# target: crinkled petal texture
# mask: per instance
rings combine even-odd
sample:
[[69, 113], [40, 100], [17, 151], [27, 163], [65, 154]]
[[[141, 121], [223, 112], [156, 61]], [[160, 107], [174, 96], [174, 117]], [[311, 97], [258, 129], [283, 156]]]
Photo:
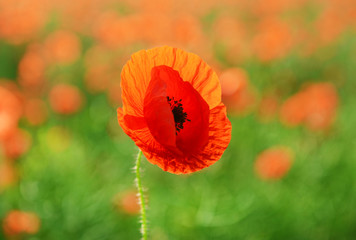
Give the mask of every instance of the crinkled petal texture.
[[150, 162], [157, 165], [164, 170], [176, 174], [182, 174], [194, 172], [209, 166], [219, 160], [229, 143], [231, 136], [231, 125], [226, 116], [225, 106], [221, 102], [221, 90], [218, 78], [211, 68], [195, 54], [185, 52], [179, 49], [170, 47], [160, 47], [149, 50], [143, 50], [135, 53], [123, 68], [121, 78], [123, 108], [118, 108], [118, 120], [125, 133], [132, 138]]

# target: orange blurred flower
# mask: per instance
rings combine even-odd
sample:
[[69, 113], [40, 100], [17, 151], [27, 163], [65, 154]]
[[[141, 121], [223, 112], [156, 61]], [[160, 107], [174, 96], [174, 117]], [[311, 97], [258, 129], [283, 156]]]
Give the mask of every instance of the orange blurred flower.
[[281, 107], [280, 114], [281, 121], [285, 124], [289, 126], [296, 126], [302, 123], [304, 120], [307, 112], [305, 106], [307, 106], [307, 99], [303, 91], [292, 96], [285, 101]]
[[316, 21], [315, 24], [316, 29], [317, 33], [317, 37], [319, 40], [319, 44], [324, 44], [326, 45], [331, 43], [337, 40], [338, 37], [342, 34], [346, 27], [345, 21], [344, 18], [345, 16], [343, 11], [339, 13], [336, 9], [332, 8], [329, 8], [322, 12], [322, 13]]
[[19, 83], [25, 88], [29, 87], [34, 88], [42, 86], [45, 80], [45, 75], [46, 63], [44, 57], [42, 53], [41, 46], [37, 44], [32, 44], [27, 47], [27, 50], [22, 58], [19, 63], [18, 67]]
[[95, 38], [99, 40], [99, 42], [103, 44], [108, 47], [116, 48], [120, 46], [124, 46], [128, 44], [132, 43], [137, 40], [137, 23], [138, 19], [134, 16], [119, 16], [114, 12], [110, 11], [104, 13], [100, 15], [98, 19], [97, 19], [93, 28], [93, 34]]
[[257, 57], [262, 61], [269, 61], [281, 58], [285, 56], [291, 49], [293, 45], [293, 36], [290, 27], [285, 23], [275, 18], [264, 18], [258, 26], [258, 31], [256, 35], [252, 41], [252, 46]]
[[35, 234], [39, 231], [40, 225], [40, 220], [36, 214], [31, 212], [25, 212], [17, 210], [12, 210], [12, 211], [8, 213], [3, 222], [3, 228], [6, 235], [11, 236], [17, 235], [25, 233], [26, 234]]
[[226, 116], [225, 106], [221, 103], [221, 95], [220, 84], [217, 76], [211, 68], [196, 55], [171, 47], [160, 47], [152, 49], [140, 51], [132, 55], [131, 60], [127, 62], [122, 71], [121, 78], [123, 109], [118, 108], [118, 120], [123, 129], [135, 142], [149, 161], [166, 171], [177, 174], [191, 173], [200, 170], [213, 164], [219, 159], [228, 145], [231, 137], [231, 125]]
[[190, 15], [180, 15], [174, 19], [172, 23], [173, 33], [174, 38], [173, 36], [174, 41], [183, 46], [196, 46], [200, 44], [203, 44], [204, 36], [202, 31], [202, 27], [198, 19]]
[[16, 128], [17, 124], [22, 112], [22, 107], [20, 102], [16, 97], [14, 94], [7, 89], [1, 86], [0, 87], [0, 141], [6, 137], [7, 137], [14, 128]]
[[15, 159], [21, 156], [29, 150], [31, 143], [31, 138], [30, 134], [26, 131], [15, 128], [9, 134], [1, 143], [2, 146], [4, 150], [5, 156], [10, 159]]
[[239, 62], [247, 57], [249, 53], [248, 50], [247, 36], [246, 29], [245, 25], [234, 17], [223, 15], [217, 19], [214, 23], [213, 28], [213, 37], [217, 39], [215, 40], [226, 48], [225, 52], [227, 60], [233, 63]]
[[337, 110], [339, 101], [337, 92], [334, 86], [330, 83], [316, 83], [309, 86], [305, 89], [307, 96], [308, 101], [307, 110], [307, 114], [305, 119], [305, 123], [308, 128], [312, 130], [324, 130], [329, 128], [333, 123], [336, 117]]
[[287, 125], [292, 126], [301, 124], [305, 124], [309, 129], [314, 130], [323, 130], [327, 129], [331, 126], [335, 119], [338, 105], [338, 95], [336, 90], [334, 86], [330, 83], [316, 83], [306, 86], [303, 90], [292, 96], [282, 105], [280, 115], [281, 121]]
[[0, 160], [0, 192], [6, 188], [14, 183], [17, 179], [17, 177], [15, 169], [12, 162], [8, 160], [4, 159], [6, 160]]
[[171, 25], [172, 23], [172, 19], [170, 15], [160, 14], [151, 14], [148, 13], [144, 14], [140, 14], [138, 17], [138, 30], [139, 38], [144, 42], [151, 45], [162, 45], [168, 43], [172, 43], [176, 41], [173, 38], [173, 30]]
[[115, 196], [115, 204], [119, 209], [127, 214], [134, 215], [139, 214], [140, 212], [139, 198], [138, 197], [136, 192], [132, 191], [128, 191], [128, 192], [117, 194], [119, 195]]
[[220, 77], [221, 86], [222, 90], [222, 96], [223, 102], [227, 105], [228, 113], [238, 113], [240, 114], [248, 112], [254, 105], [256, 100], [256, 97], [249, 83], [247, 72], [242, 69], [238, 68], [230, 68], [221, 72]]
[[48, 112], [47, 107], [44, 101], [40, 99], [32, 98], [34, 99], [28, 99], [25, 103], [24, 116], [28, 122], [30, 124], [34, 126], [40, 125], [44, 123], [47, 119], [48, 115]]
[[61, 24], [64, 28], [83, 33], [88, 34], [93, 22], [97, 16], [102, 12], [104, 7], [107, 7], [108, 3], [113, 2], [112, 0], [77, 0], [75, 1], [50, 1], [53, 5], [53, 9], [60, 20]]
[[62, 30], [57, 30], [48, 36], [45, 42], [45, 48], [48, 55], [49, 60], [59, 64], [70, 64], [76, 61], [79, 57], [81, 53], [81, 44], [80, 40], [77, 35], [71, 32]]
[[13, 96], [15, 96], [18, 101], [20, 105], [18, 111], [20, 116], [21, 115], [23, 114], [23, 105], [25, 100], [24, 91], [18, 87], [17, 82], [9, 79], [1, 79], [0, 77], [0, 86], [10, 91]]
[[79, 89], [75, 86], [67, 84], [58, 84], [52, 88], [49, 94], [49, 98], [50, 104], [54, 112], [61, 114], [66, 114], [66, 115], [75, 113], [82, 107], [83, 103], [83, 97]]
[[9, 90], [10, 91], [15, 95], [16, 95], [19, 100], [23, 99], [22, 98], [22, 93], [21, 93], [19, 88], [16, 82], [16, 81], [10, 79], [4, 78], [0, 78], [0, 86], [1, 86]]
[[45, 21], [47, 17], [47, 6], [43, 0], [17, 0], [17, 2], [4, 0], [0, 2], [0, 38], [3, 38], [10, 42], [14, 44], [19, 44], [34, 38], [44, 25]]
[[290, 148], [284, 147], [273, 147], [266, 150], [259, 154], [255, 162], [255, 170], [258, 176], [263, 179], [279, 179], [286, 175], [291, 167], [293, 160], [293, 154]]

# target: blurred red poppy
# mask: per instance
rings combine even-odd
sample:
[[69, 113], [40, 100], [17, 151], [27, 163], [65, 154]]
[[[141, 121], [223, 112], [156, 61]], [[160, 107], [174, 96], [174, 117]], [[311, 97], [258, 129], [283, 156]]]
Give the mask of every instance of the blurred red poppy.
[[251, 110], [255, 103], [256, 97], [254, 92], [249, 82], [247, 72], [242, 69], [238, 68], [230, 68], [223, 71], [220, 75], [220, 79], [222, 90], [222, 97], [223, 101], [226, 105], [229, 113], [236, 114], [234, 113], [241, 114], [247, 113], [250, 109]]
[[249, 46], [247, 40], [247, 32], [245, 24], [237, 19], [236, 16], [222, 15], [217, 18], [213, 25], [214, 37], [216, 42], [223, 45], [226, 49], [225, 56], [229, 62], [234, 63], [240, 62], [246, 58], [249, 54]]
[[0, 38], [4, 38], [10, 42], [14, 44], [19, 44], [32, 38], [36, 36], [40, 29], [45, 25], [45, 21], [47, 17], [47, 6], [46, 1], [42, 0], [17, 0], [16, 2], [10, 1], [1, 1], [0, 10]]
[[30, 124], [34, 126], [40, 125], [45, 122], [48, 116], [48, 112], [47, 107], [44, 101], [40, 99], [28, 99], [25, 103], [24, 116], [28, 122]]
[[191, 15], [180, 15], [175, 19], [173, 20], [172, 24], [174, 40], [177, 44], [180, 44], [186, 46], [192, 46], [190, 45], [196, 46], [203, 43], [204, 36], [200, 24], [199, 20]]
[[94, 24], [93, 29], [93, 34], [96, 39], [101, 43], [108, 47], [115, 48], [119, 46], [127, 45], [137, 40], [138, 36], [137, 25], [137, 21], [136, 17], [132, 15], [130, 16], [120, 16], [115, 12], [109, 11], [101, 14]]
[[295, 126], [301, 124], [305, 124], [309, 129], [314, 130], [325, 130], [329, 128], [334, 121], [336, 117], [336, 113], [338, 105], [338, 95], [336, 90], [334, 86], [330, 83], [324, 82], [326, 83], [315, 83], [307, 85], [304, 89], [292, 96], [283, 104], [281, 108], [280, 117], [282, 122], [289, 126]]
[[7, 137], [10, 132], [17, 126], [17, 124], [22, 112], [22, 107], [20, 102], [16, 96], [10, 91], [4, 87], [0, 86], [0, 141], [6, 137]]
[[255, 170], [258, 175], [263, 179], [279, 179], [283, 177], [289, 170], [291, 166], [293, 160], [293, 156], [292, 152], [289, 148], [285, 147], [272, 147], [260, 153], [256, 160], [255, 165]]
[[70, 64], [77, 60], [80, 55], [81, 51], [81, 45], [80, 40], [77, 35], [71, 32], [66, 31], [62, 30], [58, 30], [50, 34], [45, 42], [45, 50], [48, 55], [48, 59], [55, 63], [64, 64]]
[[226, 116], [225, 106], [221, 103], [221, 88], [217, 76], [211, 68], [196, 55], [173, 47], [161, 47], [152, 49], [140, 51], [132, 55], [131, 60], [127, 62], [122, 71], [121, 78], [123, 109], [118, 108], [118, 119], [121, 126], [124, 130], [135, 142], [150, 162], [171, 173], [180, 174], [195, 172], [211, 165], [219, 159], [230, 142], [231, 134], [231, 125]]
[[17, 179], [17, 177], [15, 169], [12, 162], [9, 160], [3, 159], [5, 160], [0, 160], [0, 192], [5, 189], [9, 186], [13, 184]]
[[3, 222], [3, 228], [6, 235], [11, 236], [22, 234], [24, 233], [29, 234], [33, 234], [37, 233], [40, 227], [40, 221], [38, 217], [35, 213], [29, 212], [25, 212], [16, 210], [12, 210], [14, 211], [9, 212], [5, 218]]
[[126, 213], [131, 215], [135, 215], [140, 213], [140, 210], [139, 199], [137, 195], [137, 192], [133, 191], [129, 191], [127, 192], [121, 193], [116, 196], [115, 197], [114, 202], [115, 200], [115, 205], [122, 211]]
[[76, 112], [82, 107], [83, 101], [83, 97], [79, 89], [75, 86], [74, 86], [67, 84], [59, 84], [55, 86], [54, 86], [50, 92], [49, 96], [50, 104], [54, 112], [61, 114], [66, 114], [66, 115], [75, 113]]
[[312, 130], [323, 130], [328, 129], [332, 125], [335, 120], [339, 101], [338, 96], [336, 89], [334, 85], [326, 82], [327, 83], [318, 83], [312, 84], [305, 89], [307, 97], [308, 95], [307, 115], [305, 119], [305, 123], [308, 128]]
[[30, 147], [31, 143], [31, 138], [29, 133], [24, 130], [22, 130], [15, 128], [8, 135], [2, 142], [0, 142], [4, 150], [5, 156], [10, 159], [15, 159], [27, 152]]
[[258, 27], [258, 32], [254, 38], [252, 44], [255, 53], [260, 60], [267, 62], [272, 60], [279, 59], [287, 55], [293, 45], [293, 35], [290, 26], [278, 19], [273, 17], [271, 18], [266, 18], [261, 21]]
[[28, 88], [28, 87], [35, 88], [42, 86], [45, 80], [45, 74], [46, 64], [45, 59], [42, 53], [42, 46], [36, 44], [32, 44], [27, 47], [27, 50], [20, 61], [18, 66], [19, 82], [23, 87]]

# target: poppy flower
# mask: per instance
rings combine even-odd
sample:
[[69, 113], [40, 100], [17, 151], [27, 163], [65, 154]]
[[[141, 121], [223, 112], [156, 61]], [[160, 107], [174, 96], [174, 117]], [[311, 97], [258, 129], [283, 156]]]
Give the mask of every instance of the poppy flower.
[[238, 114], [243, 114], [247, 113], [254, 107], [256, 100], [256, 95], [253, 89], [253, 87], [249, 80], [247, 72], [242, 69], [238, 68], [230, 68], [223, 71], [220, 75], [220, 80], [222, 91], [222, 98], [227, 107], [229, 113]]
[[31, 44], [27, 49], [26, 53], [24, 55], [21, 59], [18, 66], [19, 84], [26, 88], [38, 88], [42, 86], [45, 82], [45, 74], [46, 64], [45, 59], [41, 51], [42, 46], [35, 44]]
[[13, 44], [20, 44], [33, 38], [36, 36], [45, 24], [48, 16], [47, 12], [48, 12], [46, 1], [42, 0], [19, 0], [15, 2], [11, 1], [1, 1], [0, 12], [0, 38], [4, 39]]
[[14, 167], [12, 162], [8, 160], [4, 159], [5, 160], [0, 160], [0, 193], [9, 186], [11, 186], [17, 179], [17, 175]]
[[240, 62], [249, 56], [249, 49], [247, 37], [247, 33], [246, 26], [234, 16], [222, 15], [217, 18], [212, 27], [214, 35], [215, 42], [220, 45], [224, 46], [225, 50], [224, 52], [224, 56], [229, 63], [236, 63]]
[[183, 174], [195, 172], [211, 165], [219, 159], [230, 142], [231, 134], [231, 125], [226, 116], [226, 109], [221, 100], [221, 88], [217, 75], [201, 58], [194, 54], [186, 52], [180, 49], [165, 46], [147, 50], [142, 50], [134, 54], [122, 69], [121, 81], [123, 108], [118, 108], [118, 120], [125, 133], [131, 137], [149, 161], [157, 165], [165, 171], [176, 174]]
[[93, 27], [93, 34], [96, 39], [102, 44], [108, 47], [113, 48], [117, 48], [117, 46], [124, 46], [136, 41], [137, 37], [137, 20], [135, 16], [124, 16], [126, 17], [119, 16], [116, 12], [110, 11], [109, 12], [105, 12], [99, 16], [95, 23]]
[[37, 126], [42, 124], [47, 120], [48, 116], [48, 112], [47, 107], [44, 101], [40, 99], [34, 98], [32, 99], [28, 99], [25, 104], [24, 115], [29, 124], [33, 126]]
[[271, 17], [272, 18], [267, 17], [261, 21], [258, 27], [258, 33], [254, 37], [252, 41], [252, 47], [256, 55], [260, 60], [264, 62], [268, 62], [273, 60], [280, 59], [287, 55], [293, 46], [293, 33], [289, 25], [285, 23], [278, 19]]
[[291, 150], [286, 147], [272, 147], [260, 153], [256, 160], [255, 165], [255, 170], [259, 177], [263, 179], [279, 179], [283, 177], [287, 173], [291, 167], [293, 159], [293, 155]]
[[1, 86], [0, 87], [0, 140], [6, 138], [9, 133], [17, 126], [18, 121], [21, 116], [21, 103], [13, 93], [7, 89]]
[[57, 30], [48, 36], [45, 42], [45, 49], [47, 52], [49, 60], [53, 61], [54, 63], [63, 64], [71, 64], [75, 62], [79, 57], [81, 53], [81, 45], [80, 40], [77, 35], [71, 32], [62, 30]]
[[126, 191], [128, 192], [120, 193], [115, 196], [114, 203], [118, 209], [119, 209], [123, 212], [130, 215], [135, 215], [140, 213], [140, 210], [139, 199], [137, 195], [137, 192], [133, 191]]
[[59, 84], [55, 86], [54, 86], [50, 92], [49, 96], [50, 104], [54, 112], [61, 114], [68, 115], [73, 114], [80, 110], [83, 104], [83, 98], [82, 94], [79, 89], [75, 86], [67, 84]]
[[3, 148], [5, 156], [10, 159], [14, 159], [18, 158], [28, 151], [31, 145], [31, 137], [29, 133], [27, 131], [15, 128], [9, 134], [0, 144]]
[[35, 213], [29, 212], [25, 212], [17, 210], [12, 210], [14, 211], [9, 212], [5, 218], [3, 224], [3, 228], [6, 235], [11, 236], [17, 235], [25, 233], [30, 234], [35, 234], [39, 231], [40, 225], [40, 221], [38, 217]]
[[326, 82], [309, 84], [300, 91], [286, 100], [286, 102], [282, 105], [280, 115], [281, 121], [288, 126], [295, 126], [303, 124], [311, 130], [315, 131], [326, 130], [330, 128], [335, 120], [337, 114], [338, 102], [339, 102], [336, 88], [333, 84]]

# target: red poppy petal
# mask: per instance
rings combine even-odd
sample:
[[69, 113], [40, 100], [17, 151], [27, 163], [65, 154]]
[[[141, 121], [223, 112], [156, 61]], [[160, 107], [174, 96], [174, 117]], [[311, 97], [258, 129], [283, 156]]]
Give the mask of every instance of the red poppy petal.
[[120, 125], [123, 129], [125, 133], [129, 136], [142, 151], [148, 160], [153, 164], [157, 164], [161, 168], [165, 170], [167, 167], [168, 162], [156, 162], [155, 160], [158, 155], [163, 159], [173, 158], [172, 152], [168, 150], [155, 140], [147, 126], [143, 128], [133, 130], [129, 128], [127, 123], [125, 121], [127, 115], [124, 116], [123, 109], [119, 108], [117, 111], [118, 117], [118, 121]]
[[231, 138], [231, 124], [226, 115], [226, 107], [221, 102], [219, 105], [210, 111], [209, 124], [209, 139], [207, 144], [198, 154], [194, 155], [195, 159], [191, 162], [189, 164], [191, 168], [191, 173], [205, 167], [207, 167], [211, 165], [221, 158], [222, 155], [225, 150], [230, 142]]
[[[182, 112], [187, 114], [186, 118], [181, 125], [182, 129], [176, 129], [171, 108], [169, 107], [169, 112], [172, 117], [166, 119], [172, 120], [174, 132], [173, 132], [174, 136], [177, 130], [177, 147], [186, 155], [192, 154], [200, 150], [207, 143], [208, 139], [209, 111], [209, 107], [202, 97], [199, 94], [191, 85], [191, 84], [182, 80], [178, 72], [167, 66], [157, 66], [152, 69], [152, 79], [150, 85], [160, 81], [161, 85], [165, 85], [167, 91], [162, 96], [167, 96], [172, 99], [172, 104], [178, 103], [182, 103]], [[147, 93], [153, 92], [149, 86]], [[164, 97], [165, 102], [166, 106], [170, 105]], [[159, 128], [162, 133], [164, 128]], [[156, 110], [155, 115], [160, 112]], [[167, 141], [167, 138], [162, 140]], [[164, 118], [163, 114], [161, 119]], [[160, 142], [160, 141], [156, 138]]]
[[158, 77], [153, 77], [147, 89], [147, 93], [144, 100], [144, 117], [152, 135], [159, 143], [168, 148], [174, 151], [176, 150], [176, 143], [175, 124], [172, 112], [170, 107], [167, 101], [167, 84], [162, 78]]
[[126, 134], [132, 138], [137, 146], [141, 149], [148, 161], [171, 173], [178, 174], [185, 174], [194, 172], [200, 170], [213, 164], [220, 159], [224, 151], [227, 147], [231, 138], [231, 124], [226, 116], [226, 109], [222, 103], [210, 111], [209, 124], [209, 139], [208, 143], [199, 153], [188, 156], [178, 156], [165, 148], [153, 138], [148, 128], [144, 128], [134, 131], [127, 127], [124, 121], [124, 117], [121, 110], [119, 108], [118, 113], [119, 122]]
[[147, 125], [145, 119], [142, 117], [137, 117], [129, 115], [125, 115], [124, 120], [128, 128], [129, 128], [133, 130], [141, 129], [148, 126]]

